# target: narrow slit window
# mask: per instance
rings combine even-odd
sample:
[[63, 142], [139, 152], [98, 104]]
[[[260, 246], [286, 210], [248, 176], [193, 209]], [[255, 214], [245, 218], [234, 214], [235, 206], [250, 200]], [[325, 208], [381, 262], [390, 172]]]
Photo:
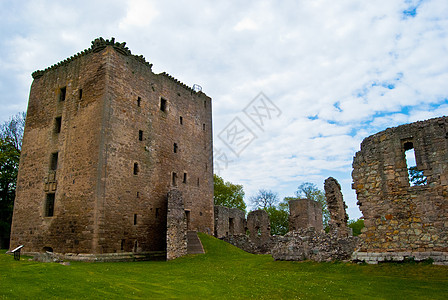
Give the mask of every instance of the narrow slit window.
[[159, 215], [159, 208], [156, 208], [155, 215], [157, 218]]
[[55, 120], [55, 133], [59, 133], [61, 132], [62, 118], [63, 117], [56, 117]]
[[134, 175], [138, 175], [139, 169], [138, 163], [134, 163], [133, 173]]
[[411, 186], [427, 185], [427, 179], [422, 170], [419, 170], [417, 166], [415, 153], [413, 143], [411, 142], [405, 142], [404, 145], [405, 155], [408, 172], [409, 182]]
[[138, 191], [136, 194], [136, 198], [139, 198], [140, 194]]
[[134, 225], [137, 225], [137, 214], [134, 214]]
[[54, 152], [56, 153], [52, 153], [51, 158], [50, 166], [50, 170], [54, 171], [57, 170], [58, 164], [58, 152]]
[[160, 110], [164, 112], [166, 112], [167, 108], [167, 100], [163, 98], [161, 98], [160, 101]]
[[206, 130], [206, 126], [204, 122], [202, 127], [203, 131], [205, 131]]
[[206, 100], [204, 100], [204, 108], [206, 108], [207, 107], [206, 102]]
[[173, 152], [176, 153], [177, 153], [178, 149], [178, 147], [177, 143], [174, 143], [173, 148]]
[[138, 97], [137, 102], [137, 106], [140, 107], [141, 105], [141, 97]]
[[177, 186], [177, 173], [173, 172], [172, 175], [172, 184], [173, 186]]
[[126, 239], [122, 239], [121, 242], [121, 248], [120, 246], [122, 252], [124, 250], [125, 240]]
[[60, 90], [59, 96], [59, 100], [61, 101], [65, 101], [66, 97], [66, 87], [62, 87]]
[[179, 120], [180, 125], [183, 125], [183, 117], [181, 116], [180, 115]]
[[184, 173], [183, 176], [183, 183], [186, 184], [187, 182], [187, 173]]
[[53, 217], [54, 215], [54, 210], [55, 194], [53, 193], [46, 195], [45, 210], [45, 217]]
[[83, 90], [81, 89], [79, 89], [79, 100], [82, 100]]
[[139, 141], [143, 141], [143, 131], [141, 130], [139, 130]]
[[201, 179], [197, 178], [197, 185], [199, 188], [200, 184], [200, 180]]

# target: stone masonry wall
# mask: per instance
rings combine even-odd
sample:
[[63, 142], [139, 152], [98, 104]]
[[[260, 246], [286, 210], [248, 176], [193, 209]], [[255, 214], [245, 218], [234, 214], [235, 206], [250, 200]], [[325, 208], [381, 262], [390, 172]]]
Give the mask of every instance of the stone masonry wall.
[[[426, 254], [444, 252], [448, 251], [448, 188], [448, 117], [442, 117], [388, 129], [364, 139], [361, 145], [361, 150], [357, 152], [353, 162], [353, 187], [356, 191], [359, 206], [364, 216], [365, 228], [360, 236], [361, 242], [358, 252], [363, 254], [376, 253], [381, 257], [390, 253], [406, 253], [417, 252]], [[414, 147], [417, 168], [427, 177], [427, 184], [411, 186], [409, 182], [408, 171], [405, 155], [405, 151]]]
[[[34, 72], [24, 136], [11, 235], [11, 247], [21, 244], [25, 245], [24, 251], [37, 252], [49, 249], [59, 253], [143, 253], [166, 250], [167, 192], [174, 187], [182, 192], [190, 229], [211, 233], [213, 229], [213, 175], [211, 99], [201, 92], [195, 91], [165, 73], [155, 74], [142, 56], [134, 56], [123, 43], [100, 39], [92, 41], [92, 47], [46, 70]], [[54, 211], [52, 216], [47, 216], [47, 194], [54, 194]], [[53, 170], [52, 161], [57, 152], [57, 167]]]
[[289, 231], [294, 231], [300, 229], [305, 229], [310, 227], [314, 227], [318, 231], [323, 230], [322, 211], [321, 205], [317, 202], [309, 199], [298, 199], [289, 201], [290, 214], [289, 217]]
[[246, 228], [246, 223], [244, 211], [236, 208], [229, 208], [222, 206], [215, 206], [214, 209], [215, 226], [214, 233], [215, 237], [220, 238], [230, 235], [245, 234]]
[[167, 260], [171, 260], [185, 255], [187, 254], [187, 222], [183, 203], [182, 194], [180, 191], [174, 189], [168, 192], [167, 229]]
[[327, 205], [328, 210], [330, 214], [329, 227], [331, 232], [335, 232], [336, 235], [340, 237], [345, 237], [349, 236], [350, 231], [347, 225], [348, 220], [348, 216], [346, 212], [347, 207], [344, 202], [342, 193], [340, 185], [336, 179], [329, 177], [324, 181], [324, 187]]

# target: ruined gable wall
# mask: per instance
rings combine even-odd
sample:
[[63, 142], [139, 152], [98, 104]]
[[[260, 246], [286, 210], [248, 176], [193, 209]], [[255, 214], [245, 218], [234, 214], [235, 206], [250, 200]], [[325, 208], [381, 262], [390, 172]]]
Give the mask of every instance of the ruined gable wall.
[[321, 205], [317, 202], [309, 199], [298, 199], [289, 201], [290, 214], [289, 217], [289, 231], [292, 231], [300, 229], [305, 229], [310, 227], [314, 227], [318, 231], [323, 230], [322, 211]]
[[[93, 252], [97, 234], [98, 224], [95, 220], [95, 205], [97, 198], [95, 188], [98, 177], [98, 148], [102, 116], [102, 98], [105, 88], [104, 54], [85, 52], [73, 59], [38, 74], [32, 74], [35, 78], [31, 88], [20, 164], [11, 238], [11, 248], [24, 243], [26, 252], [42, 251], [43, 247], [50, 247], [59, 252]], [[47, 193], [55, 193], [54, 217], [45, 217], [45, 202]], [[51, 153], [58, 152], [58, 166], [56, 172], [50, 172]], [[61, 133], [55, 132], [55, 117], [61, 117]], [[59, 101], [60, 89], [66, 87], [66, 101]], [[82, 88], [82, 98], [79, 93]]]
[[[353, 187], [356, 191], [359, 206], [364, 216], [365, 229], [361, 235], [361, 245], [359, 251], [366, 252], [388, 252], [411, 251], [417, 252], [440, 251], [447, 251], [448, 207], [447, 197], [448, 171], [448, 121], [447, 117], [443, 117], [387, 129], [363, 140], [361, 150], [357, 152], [353, 162]], [[413, 142], [418, 169], [423, 171], [427, 179], [428, 184], [423, 186], [410, 186], [408, 176], [404, 150], [404, 145], [408, 142]]]
[[345, 237], [349, 236], [349, 230], [347, 224], [348, 220], [348, 216], [346, 212], [347, 207], [344, 202], [342, 193], [340, 185], [336, 179], [330, 177], [325, 180], [324, 185], [327, 207], [330, 214], [329, 227], [331, 232], [335, 232], [336, 236]]

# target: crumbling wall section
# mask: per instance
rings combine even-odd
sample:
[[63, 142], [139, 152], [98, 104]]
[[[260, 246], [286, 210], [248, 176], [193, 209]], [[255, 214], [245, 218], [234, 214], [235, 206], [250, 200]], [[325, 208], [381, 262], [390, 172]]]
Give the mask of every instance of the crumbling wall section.
[[340, 237], [335, 230], [335, 232], [326, 233], [322, 231], [317, 231], [312, 228], [302, 229], [297, 231], [289, 232], [284, 237], [278, 237], [278, 240], [272, 249], [271, 254], [275, 260], [288, 260], [293, 261], [312, 260], [320, 262], [325, 261], [340, 260], [342, 261], [350, 259], [352, 254], [356, 247], [357, 241], [357, 237]]
[[[363, 257], [374, 252], [381, 259], [392, 253], [427, 253], [431, 259], [431, 253], [443, 253], [448, 251], [448, 200], [448, 117], [442, 117], [391, 128], [366, 138], [361, 145], [361, 150], [357, 152], [353, 162], [353, 187], [356, 191], [359, 207], [363, 214], [365, 226], [360, 237], [361, 241], [357, 257]], [[405, 152], [410, 149], [414, 149], [416, 165], [416, 169], [426, 177], [426, 184], [412, 186], [409, 181], [408, 168], [406, 161]]]
[[330, 218], [329, 223], [330, 232], [334, 232], [337, 236], [342, 237], [346, 237], [350, 235], [349, 233], [350, 231], [347, 225], [348, 220], [348, 216], [346, 212], [347, 207], [343, 199], [343, 196], [341, 191], [341, 187], [337, 180], [332, 177], [330, 177], [325, 180], [324, 184], [325, 196], [326, 196], [327, 208], [330, 214]]
[[289, 203], [290, 212], [289, 221], [289, 231], [293, 231], [313, 227], [318, 231], [323, 230], [322, 211], [321, 204], [317, 202], [310, 199], [299, 199], [295, 200], [290, 200]]
[[182, 194], [179, 190], [174, 189], [169, 191], [167, 196], [168, 200], [167, 219], [167, 260], [171, 260], [185, 255], [187, 254], [187, 222], [184, 208], [184, 204]]
[[214, 232], [215, 237], [220, 238], [225, 237], [229, 235], [234, 235], [245, 234], [246, 230], [246, 225], [245, 212], [237, 208], [230, 208], [216, 205], [214, 208], [215, 225]]

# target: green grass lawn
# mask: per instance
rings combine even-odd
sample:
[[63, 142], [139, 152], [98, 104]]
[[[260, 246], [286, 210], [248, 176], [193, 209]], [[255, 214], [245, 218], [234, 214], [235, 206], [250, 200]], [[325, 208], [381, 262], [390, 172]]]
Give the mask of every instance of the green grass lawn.
[[398, 264], [362, 265], [341, 263], [289, 262], [275, 261], [268, 255], [252, 255], [221, 241], [201, 233], [200, 237], [207, 253], [203, 255], [193, 255], [166, 262], [96, 263], [71, 262], [70, 266], [52, 263], [38, 263], [22, 257], [21, 261], [14, 261], [12, 256], [0, 252], [0, 297], [6, 299], [75, 298], [120, 298], [173, 298], [202, 299], [206, 298], [273, 299], [315, 298], [388, 299], [448, 299], [448, 267], [412, 263]]

